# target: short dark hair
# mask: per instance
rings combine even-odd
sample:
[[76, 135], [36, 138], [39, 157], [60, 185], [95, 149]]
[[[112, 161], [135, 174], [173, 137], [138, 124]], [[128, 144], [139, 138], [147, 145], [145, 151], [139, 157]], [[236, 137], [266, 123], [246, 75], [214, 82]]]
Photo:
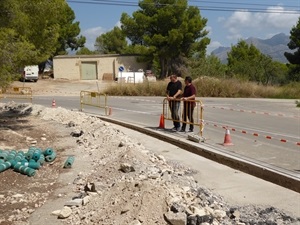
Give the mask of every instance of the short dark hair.
[[192, 83], [192, 78], [190, 76], [186, 76], [188, 77], [185, 77], [185, 81], [189, 81], [187, 82]]

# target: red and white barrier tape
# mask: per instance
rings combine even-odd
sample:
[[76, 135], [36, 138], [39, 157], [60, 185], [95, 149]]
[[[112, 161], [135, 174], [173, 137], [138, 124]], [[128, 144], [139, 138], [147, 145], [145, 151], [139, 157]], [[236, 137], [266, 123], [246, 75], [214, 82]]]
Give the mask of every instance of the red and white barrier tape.
[[217, 109], [227, 110], [239, 112], [246, 112], [256, 114], [266, 115], [277, 116], [283, 117], [296, 118], [300, 118], [300, 116], [292, 115], [286, 115], [282, 113], [273, 113], [265, 112], [255, 111], [239, 109], [236, 109], [223, 107], [209, 106], [209, 107]]
[[215, 127], [219, 127], [221, 128], [230, 130], [236, 132], [241, 132], [243, 134], [248, 134], [258, 137], [258, 136], [263, 137], [265, 137], [267, 139], [278, 140], [283, 143], [287, 143], [287, 142], [291, 143], [295, 143], [298, 146], [300, 146], [300, 142], [295, 142], [289, 141], [286, 139], [280, 139], [267, 135], [261, 135], [257, 133], [253, 132], [249, 132], [245, 130], [238, 130], [234, 128], [230, 128], [227, 126], [221, 125], [205, 122], [205, 125], [211, 125]]

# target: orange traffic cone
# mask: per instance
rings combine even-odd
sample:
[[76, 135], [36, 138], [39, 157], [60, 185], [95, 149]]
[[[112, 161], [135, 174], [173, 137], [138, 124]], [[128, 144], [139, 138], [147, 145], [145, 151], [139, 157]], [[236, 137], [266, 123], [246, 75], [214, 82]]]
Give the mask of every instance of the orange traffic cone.
[[54, 98], [52, 102], [52, 107], [55, 108], [56, 106], [56, 102]]
[[164, 118], [163, 114], [161, 114], [160, 119], [159, 128], [165, 129]]
[[224, 141], [223, 145], [226, 146], [230, 146], [234, 144], [231, 142], [231, 138], [229, 129], [226, 129]]

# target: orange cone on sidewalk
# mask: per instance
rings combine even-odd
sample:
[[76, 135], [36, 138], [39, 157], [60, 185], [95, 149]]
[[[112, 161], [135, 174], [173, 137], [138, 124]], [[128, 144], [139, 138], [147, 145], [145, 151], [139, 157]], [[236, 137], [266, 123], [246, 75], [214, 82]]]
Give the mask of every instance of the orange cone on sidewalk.
[[52, 102], [52, 107], [55, 108], [56, 106], [56, 102], [54, 98]]
[[231, 142], [231, 138], [229, 129], [226, 129], [224, 141], [223, 145], [226, 146], [230, 146], [234, 144]]
[[160, 119], [159, 128], [165, 129], [164, 118], [163, 114], [161, 114]]

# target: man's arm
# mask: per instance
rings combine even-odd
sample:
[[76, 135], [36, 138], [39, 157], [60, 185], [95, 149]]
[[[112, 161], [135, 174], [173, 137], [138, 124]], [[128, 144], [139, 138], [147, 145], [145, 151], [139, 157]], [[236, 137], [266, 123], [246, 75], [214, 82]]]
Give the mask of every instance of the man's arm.
[[182, 90], [179, 89], [173, 97], [174, 99], [178, 97], [180, 94], [181, 96]]
[[187, 100], [194, 99], [195, 98], [195, 94], [192, 95], [187, 97], [182, 98], [184, 99], [182, 100]]
[[191, 95], [183, 98], [183, 100], [190, 100], [190, 99], [194, 100], [196, 96], [196, 90], [194, 86], [192, 86], [191, 89]]

